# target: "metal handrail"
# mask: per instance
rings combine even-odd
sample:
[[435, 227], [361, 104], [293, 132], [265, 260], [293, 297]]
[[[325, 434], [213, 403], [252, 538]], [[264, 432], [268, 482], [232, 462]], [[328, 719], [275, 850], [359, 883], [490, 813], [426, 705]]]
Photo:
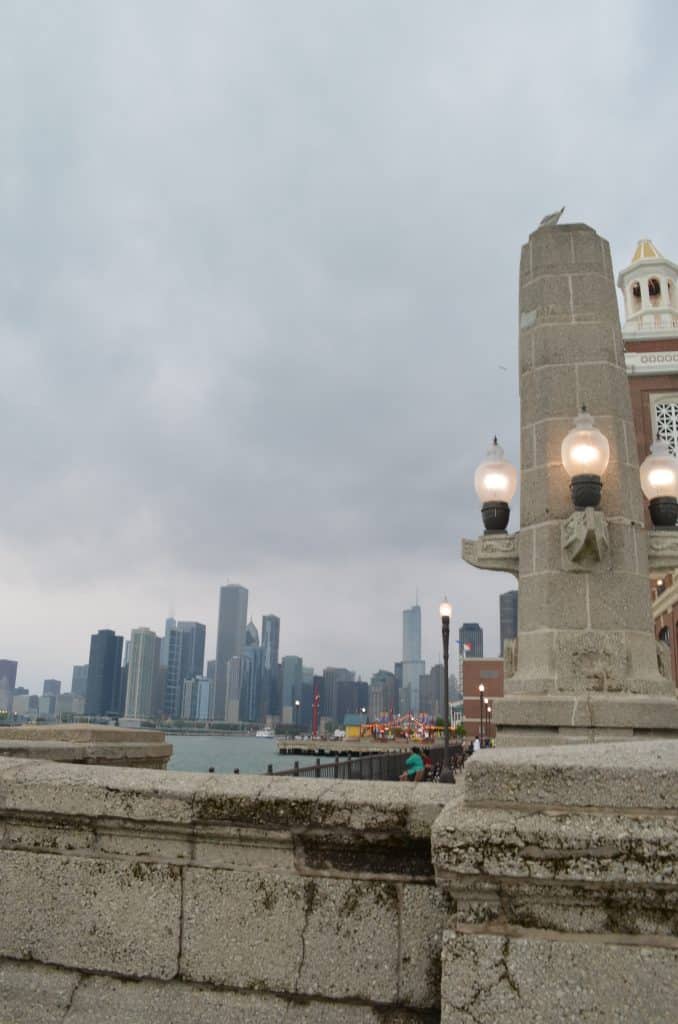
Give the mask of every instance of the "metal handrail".
[[[296, 760], [292, 769], [274, 772], [269, 764], [267, 773], [279, 777], [322, 778], [361, 781], [396, 781], [404, 771], [410, 751], [406, 750], [401, 752], [393, 751], [353, 757], [350, 753], [346, 758], [335, 757], [333, 761], [321, 762], [320, 758], [316, 758], [315, 763], [302, 767]], [[463, 767], [463, 750], [461, 746], [451, 747], [451, 753], [457, 767]], [[430, 753], [434, 766], [442, 764], [443, 748], [433, 748]]]

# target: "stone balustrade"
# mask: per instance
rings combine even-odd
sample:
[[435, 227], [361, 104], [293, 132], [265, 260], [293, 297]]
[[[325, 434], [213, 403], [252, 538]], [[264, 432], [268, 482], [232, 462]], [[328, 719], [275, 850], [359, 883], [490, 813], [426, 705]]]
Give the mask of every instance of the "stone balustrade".
[[597, 1024], [674, 1024], [678, 961], [678, 744], [671, 740], [483, 751], [473, 756], [456, 786], [167, 773], [0, 758], [0, 1020], [20, 1024], [195, 1024], [292, 1024], [495, 1024], [556, 1023], [595, 1020]]
[[441, 939], [451, 909], [448, 896], [435, 885], [429, 833], [447, 798], [457, 798], [463, 786], [335, 782], [268, 777], [199, 775], [0, 759], [0, 873], [3, 896], [0, 943], [0, 1018], [14, 1021], [121, 1022], [243, 1022], [322, 1021], [327, 1024], [428, 1022], [439, 1019]]

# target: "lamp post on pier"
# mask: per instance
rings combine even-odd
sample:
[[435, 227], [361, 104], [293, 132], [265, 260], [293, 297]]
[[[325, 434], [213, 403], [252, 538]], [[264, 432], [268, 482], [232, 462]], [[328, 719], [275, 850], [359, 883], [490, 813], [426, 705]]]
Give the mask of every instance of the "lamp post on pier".
[[483, 683], [480, 683], [478, 688], [479, 694], [479, 703], [480, 707], [479, 714], [479, 737], [481, 748], [483, 741], [483, 714], [485, 698], [484, 697], [485, 687]]
[[450, 725], [449, 712], [449, 649], [450, 621], [452, 613], [452, 607], [446, 597], [440, 605], [440, 614], [442, 627], [443, 657], [444, 670], [443, 679], [444, 729], [444, 744], [442, 768], [440, 778], [440, 783], [449, 783], [454, 782], [454, 774], [450, 765], [449, 742]]

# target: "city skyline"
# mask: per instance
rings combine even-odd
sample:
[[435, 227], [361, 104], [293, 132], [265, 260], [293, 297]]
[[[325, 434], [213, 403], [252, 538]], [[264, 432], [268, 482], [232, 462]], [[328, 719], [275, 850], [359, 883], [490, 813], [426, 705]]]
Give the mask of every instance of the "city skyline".
[[[46, 677], [69, 680], [71, 667], [86, 661], [88, 637], [105, 625], [124, 635], [143, 623], [159, 634], [168, 613], [206, 623], [213, 658], [216, 589], [230, 576], [257, 594], [255, 619], [272, 609], [286, 622], [283, 653], [303, 653], [313, 665], [351, 663], [366, 678], [375, 666], [389, 666], [399, 645], [399, 615], [420, 587], [427, 664], [439, 651], [434, 611], [445, 592], [455, 606], [454, 620], [483, 622], [488, 650], [498, 650], [498, 633], [488, 613], [511, 580], [489, 580], [460, 563], [458, 540], [481, 531], [472, 473], [495, 431], [514, 465], [519, 462], [515, 301], [515, 254], [527, 228], [566, 202], [568, 219], [593, 222], [610, 241], [616, 270], [626, 265], [638, 238], [649, 234], [663, 253], [678, 252], [676, 213], [658, 188], [644, 188], [647, 164], [628, 155], [628, 111], [642, 111], [644, 136], [660, 138], [667, 166], [678, 143], [666, 128], [661, 69], [671, 67], [672, 11], [663, 34], [636, 4], [581, 14], [534, 5], [528, 34], [509, 6], [496, 6], [490, 50], [483, 11], [433, 1], [424, 18], [416, 4], [379, 17], [370, 5], [292, 5], [282, 19], [262, 19], [253, 5], [216, 5], [211, 21], [183, 5], [141, 5], [135, 16], [136, 38], [155, 40], [154, 61], [145, 61], [128, 45], [126, 12], [114, 4], [64, 20], [56, 5], [43, 5], [39, 48], [32, 5], [19, 5], [5, 27], [9, 61], [0, 107], [11, 136], [4, 163], [0, 229], [13, 269], [0, 280], [3, 346], [3, 507], [0, 519], [0, 598], [3, 656], [19, 660], [21, 680], [35, 690]], [[571, 75], [571, 53], [577, 52], [577, 88], [562, 90], [560, 73]], [[529, 86], [542, 68], [540, 90]]]
[[[343, 662], [351, 665], [357, 677], [368, 681], [375, 672], [392, 669], [394, 662], [399, 660], [403, 650], [404, 637], [403, 633], [406, 616], [418, 607], [422, 608], [421, 604], [405, 609], [401, 607], [396, 615], [396, 628], [389, 622], [388, 635], [396, 634], [395, 648], [385, 653], [381, 661], [358, 668], [349, 651], [342, 646], [337, 648], [339, 654], [333, 659], [314, 658], [303, 649], [301, 655], [305, 664], [312, 663], [318, 666], [318, 670]], [[99, 632], [119, 634], [121, 645], [130, 642], [132, 633], [140, 629], [149, 629], [157, 635], [160, 644], [158, 659], [162, 665], [162, 645], [166, 630], [173, 626], [175, 630], [197, 626], [206, 631], [201, 637], [200, 651], [203, 655], [204, 673], [216, 650], [217, 629], [215, 624], [212, 631], [202, 623], [191, 620], [178, 620], [172, 616], [164, 618], [162, 626], [134, 626], [127, 632], [108, 626], [99, 625], [92, 635]], [[62, 691], [70, 691], [74, 670], [82, 666], [87, 667], [87, 655], [80, 664], [73, 660], [59, 672], [53, 671], [34, 679], [28, 678], [22, 667], [20, 659], [14, 658], [18, 663], [16, 685], [27, 687], [30, 693], [42, 694], [43, 683], [50, 678], [62, 679]], [[429, 638], [429, 651], [422, 645], [422, 653], [429, 656], [421, 659], [427, 665], [434, 666], [441, 661], [440, 639], [437, 633], [439, 626], [438, 602], [430, 605], [428, 619], [424, 613], [421, 617], [421, 633]], [[282, 659], [299, 653], [294, 651], [287, 651], [284, 639], [278, 651], [278, 664], [282, 664]], [[260, 621], [272, 618], [280, 623], [280, 617], [270, 613], [258, 616]], [[495, 632], [494, 623], [487, 627], [482, 623], [485, 637]], [[247, 609], [247, 619], [255, 622], [257, 614]], [[499, 637], [499, 622], [497, 621], [495, 634]], [[43, 663], [50, 666], [52, 661], [47, 657]], [[217, 598], [223, 588], [216, 587]], [[246, 630], [243, 634], [243, 651], [246, 635]], [[287, 628], [278, 635], [286, 636]], [[265, 643], [263, 634], [260, 642]], [[399, 629], [397, 623], [398, 617], [400, 621]], [[89, 641], [86, 646], [89, 653]], [[247, 592], [250, 588], [243, 587]]]

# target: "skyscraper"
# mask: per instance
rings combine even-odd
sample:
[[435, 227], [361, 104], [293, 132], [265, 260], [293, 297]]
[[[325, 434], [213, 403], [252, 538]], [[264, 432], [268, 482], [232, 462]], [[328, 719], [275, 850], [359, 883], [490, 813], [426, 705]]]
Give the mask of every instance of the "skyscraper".
[[237, 724], [240, 720], [240, 707], [242, 672], [242, 664], [243, 658], [241, 654], [230, 658], [227, 665], [227, 672], [224, 721], [233, 724]]
[[50, 678], [43, 681], [43, 696], [51, 696], [58, 697], [61, 692], [61, 681], [59, 680]]
[[421, 660], [421, 609], [418, 604], [403, 611], [403, 662], [413, 662]]
[[370, 722], [383, 717], [390, 717], [397, 712], [397, 691], [395, 674], [386, 670], [380, 670], [372, 675], [369, 688], [368, 707]]
[[152, 718], [157, 712], [157, 680], [161, 640], [152, 630], [143, 627], [132, 630], [130, 642], [125, 717], [135, 719]]
[[518, 590], [513, 590], [500, 595], [499, 601], [500, 617], [500, 649], [499, 656], [503, 658], [505, 641], [515, 639], [518, 633]]
[[220, 588], [220, 595], [216, 655], [216, 671], [214, 705], [214, 715], [216, 720], [225, 720], [228, 665], [230, 660], [241, 655], [244, 646], [247, 617], [248, 590], [238, 584], [230, 584]]
[[330, 718], [337, 724], [342, 723], [344, 715], [350, 708], [352, 692], [351, 686], [355, 679], [355, 673], [345, 668], [337, 667], [326, 667], [323, 672], [323, 681], [320, 696], [321, 696], [320, 711], [321, 715]]
[[280, 632], [280, 620], [278, 616], [269, 614], [263, 616], [262, 623], [261, 644], [263, 651], [260, 703], [260, 717], [262, 722], [268, 714], [279, 714], [277, 689], [278, 677], [278, 667]]
[[87, 690], [88, 665], [77, 665], [73, 667], [71, 692], [75, 696], [85, 697]]
[[[170, 626], [162, 643], [166, 643], [167, 668], [164, 689], [164, 711], [171, 719], [181, 714], [182, 702], [182, 689], [184, 680], [203, 676], [206, 627], [201, 623], [185, 621], [179, 621], [175, 626]], [[161, 643], [161, 658], [163, 648]]]
[[[418, 604], [403, 611], [403, 648], [402, 671], [402, 688], [409, 691], [410, 710], [416, 714], [420, 709], [420, 700], [419, 683], [420, 679], [425, 673], [425, 664], [421, 657], [421, 609]], [[401, 711], [408, 710], [401, 707]]]
[[[464, 657], [483, 657], [483, 631], [481, 627], [478, 623], [463, 623], [459, 630], [458, 637], [461, 651]], [[466, 644], [470, 644], [470, 649], [465, 648]]]
[[303, 678], [303, 667], [302, 658], [296, 656], [288, 655], [283, 658], [281, 666], [282, 678], [281, 697], [282, 707], [282, 721], [287, 724], [296, 723], [294, 712], [294, 699], [301, 700], [301, 693]]
[[207, 720], [210, 716], [210, 710], [213, 687], [213, 681], [205, 677], [194, 677], [196, 678], [184, 680], [181, 717], [190, 720]]
[[258, 722], [260, 715], [261, 687], [263, 660], [263, 650], [259, 643], [259, 634], [254, 623], [251, 619], [247, 626], [245, 636], [245, 644], [241, 658], [240, 675], [240, 699], [239, 720], [246, 722]]
[[1, 658], [0, 663], [0, 710], [4, 710], [11, 714], [13, 709], [13, 691], [15, 687], [18, 664], [18, 662]]
[[113, 630], [104, 629], [91, 636], [86, 691], [85, 714], [89, 716], [101, 716], [109, 713], [120, 714], [124, 711], [120, 704], [120, 679], [123, 638], [115, 634]]

